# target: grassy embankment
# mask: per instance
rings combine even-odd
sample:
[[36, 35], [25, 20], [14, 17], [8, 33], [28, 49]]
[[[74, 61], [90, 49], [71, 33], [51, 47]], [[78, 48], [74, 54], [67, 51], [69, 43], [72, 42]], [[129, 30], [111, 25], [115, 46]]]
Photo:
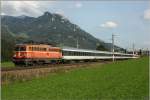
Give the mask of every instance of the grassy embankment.
[[8, 62], [1, 62], [1, 67], [15, 67], [14, 63], [10, 61], [6, 61]]
[[95, 65], [95, 67], [87, 68], [81, 68], [66, 72], [52, 73], [50, 74], [46, 77], [35, 79], [30, 81], [24, 82], [21, 83], [17, 82], [13, 84], [3, 85], [2, 88], [2, 100], [67, 100], [65, 99], [73, 100], [71, 99], [80, 100], [86, 99], [93, 100], [148, 100], [149, 76], [149, 65], [148, 58], [141, 58], [139, 59], [129, 60], [116, 62], [111, 64], [101, 65]]

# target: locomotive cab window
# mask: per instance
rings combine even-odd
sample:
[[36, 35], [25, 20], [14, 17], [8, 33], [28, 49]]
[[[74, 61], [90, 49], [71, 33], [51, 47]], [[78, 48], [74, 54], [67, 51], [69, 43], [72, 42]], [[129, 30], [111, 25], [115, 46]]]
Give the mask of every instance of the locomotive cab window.
[[26, 47], [22, 47], [19, 46], [15, 47], [15, 51], [26, 51]]

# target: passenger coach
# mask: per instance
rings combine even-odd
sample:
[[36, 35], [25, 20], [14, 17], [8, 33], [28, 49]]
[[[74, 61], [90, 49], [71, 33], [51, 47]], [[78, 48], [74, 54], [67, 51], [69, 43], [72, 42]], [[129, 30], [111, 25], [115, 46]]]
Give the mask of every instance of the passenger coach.
[[[90, 50], [83, 49], [69, 48], [64, 48], [62, 49], [63, 59], [70, 60], [79, 60], [86, 59], [84, 60], [89, 59], [112, 59], [113, 57], [113, 53], [111, 52], [104, 51]], [[124, 59], [135, 58], [139, 57], [137, 55], [129, 54], [114, 52], [114, 58], [117, 59]]]

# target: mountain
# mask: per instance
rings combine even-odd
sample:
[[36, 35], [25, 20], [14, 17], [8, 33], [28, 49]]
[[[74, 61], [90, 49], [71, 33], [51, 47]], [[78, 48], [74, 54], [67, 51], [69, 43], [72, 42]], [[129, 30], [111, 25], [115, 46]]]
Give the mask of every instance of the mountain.
[[[82, 29], [78, 26], [70, 22], [68, 19], [61, 15], [53, 13], [53, 14], [49, 12], [45, 12], [44, 14], [36, 18], [34, 17], [25, 16], [25, 15], [15, 17], [13, 16], [3, 16], [1, 20], [2, 30], [2, 34], [4, 34], [3, 31], [7, 30], [7, 34], [8, 34], [14, 39], [14, 43], [26, 43], [31, 41], [41, 43], [48, 43], [56, 46], [60, 46], [76, 47], [78, 42], [79, 46], [79, 48], [86, 49], [96, 49], [98, 44], [99, 45], [105, 49], [110, 50], [111, 46], [106, 43], [105, 42], [94, 37], [87, 32]], [[1, 37], [5, 40], [9, 39], [4, 38], [3, 36]]]

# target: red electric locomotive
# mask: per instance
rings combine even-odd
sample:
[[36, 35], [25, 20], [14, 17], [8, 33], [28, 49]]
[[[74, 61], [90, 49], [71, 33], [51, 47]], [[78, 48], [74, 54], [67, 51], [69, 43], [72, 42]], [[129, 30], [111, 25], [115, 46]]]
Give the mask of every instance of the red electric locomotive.
[[62, 54], [61, 49], [57, 47], [53, 47], [49, 45], [41, 44], [40, 45], [34, 44], [19, 44], [15, 46], [15, 53], [13, 57], [13, 61], [16, 65], [21, 64], [31, 65], [33, 64], [40, 63], [44, 64], [42, 63], [52, 63], [56, 62], [55, 63], [61, 60], [62, 56]]

